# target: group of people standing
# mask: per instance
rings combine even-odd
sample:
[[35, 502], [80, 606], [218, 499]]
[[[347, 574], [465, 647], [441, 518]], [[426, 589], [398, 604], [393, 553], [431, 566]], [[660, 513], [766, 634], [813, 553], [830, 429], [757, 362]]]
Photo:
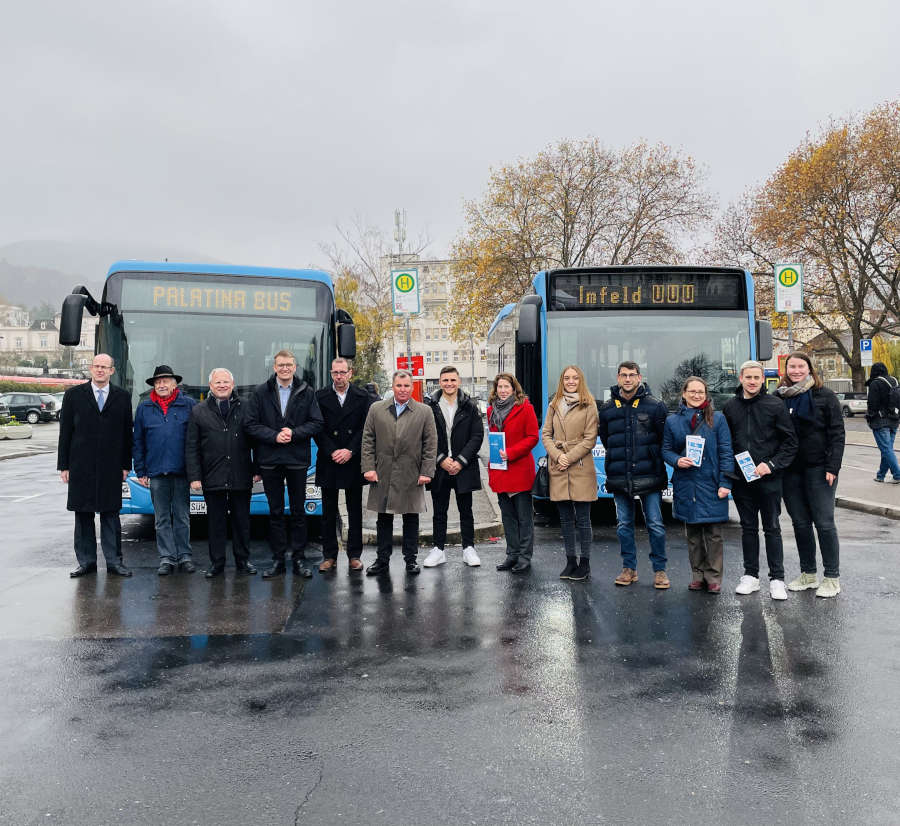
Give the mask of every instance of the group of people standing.
[[[692, 574], [689, 589], [717, 594], [721, 591], [724, 549], [721, 525], [728, 520], [728, 496], [733, 498], [740, 517], [744, 571], [735, 592], [746, 595], [759, 590], [760, 523], [763, 531], [772, 599], [786, 599], [788, 590], [815, 588], [817, 596], [831, 597], [840, 592], [838, 536], [834, 521], [835, 493], [845, 442], [843, 419], [836, 395], [824, 386], [807, 354], [795, 351], [786, 361], [786, 372], [773, 396], [766, 393], [763, 366], [752, 360], [741, 365], [737, 393], [717, 412], [705, 379], [692, 375], [682, 383], [680, 408], [670, 415], [665, 405], [652, 396], [635, 361], [624, 361], [617, 368], [617, 382], [606, 401], [596, 402], [579, 367], [567, 365], [549, 402], [540, 436], [547, 455], [550, 500], [557, 504], [566, 559], [561, 578], [577, 581], [589, 578], [592, 533], [589, 507], [598, 496], [593, 454], [599, 443], [605, 455], [606, 491], [614, 495], [623, 568], [614, 584], [625, 587], [638, 581], [635, 535], [635, 499], [640, 501], [648, 531], [654, 588], [668, 590], [666, 535], [660, 499], [669, 482], [665, 464], [673, 466], [673, 516], [684, 522]], [[505, 471], [490, 471], [491, 487], [498, 492], [507, 538], [507, 558], [498, 568], [515, 571], [519, 559], [530, 559], [532, 462], [529, 451], [538, 441], [536, 414], [513, 376], [502, 374], [495, 379], [488, 419], [491, 429], [506, 430], [510, 421], [507, 453], [523, 450]], [[799, 576], [786, 585], [779, 520], [782, 498], [792, 521], [802, 568]], [[493, 409], [512, 397], [522, 410], [517, 419], [497, 417]], [[822, 581], [817, 576], [816, 535], [824, 569]]]

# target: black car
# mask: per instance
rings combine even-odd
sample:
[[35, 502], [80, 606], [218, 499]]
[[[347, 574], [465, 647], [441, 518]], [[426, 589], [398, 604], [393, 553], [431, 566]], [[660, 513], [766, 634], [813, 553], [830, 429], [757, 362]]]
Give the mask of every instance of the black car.
[[26, 421], [31, 424], [35, 424], [40, 421], [49, 422], [54, 418], [54, 411], [51, 406], [41, 398], [42, 394], [25, 392], [11, 392], [0, 397], [0, 401], [4, 402], [9, 407], [9, 414], [19, 421]]

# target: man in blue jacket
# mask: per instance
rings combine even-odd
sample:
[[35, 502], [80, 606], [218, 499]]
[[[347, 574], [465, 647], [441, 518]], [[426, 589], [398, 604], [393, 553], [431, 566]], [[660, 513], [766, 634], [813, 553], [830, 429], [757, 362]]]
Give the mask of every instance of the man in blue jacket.
[[662, 444], [667, 413], [665, 404], [653, 397], [643, 381], [639, 365], [632, 361], [624, 361], [617, 368], [617, 386], [612, 386], [610, 399], [598, 407], [598, 434], [605, 448], [606, 490], [614, 494], [617, 516], [617, 530], [624, 568], [615, 581], [616, 585], [627, 586], [637, 581], [635, 533], [635, 496], [641, 501], [650, 541], [650, 558], [654, 574], [654, 588], [667, 589], [671, 586], [666, 573], [665, 529], [661, 507], [661, 491], [668, 486], [668, 477], [662, 456]]
[[190, 493], [185, 460], [185, 446], [187, 429], [192, 409], [196, 402], [178, 388], [183, 376], [175, 374], [169, 365], [159, 365], [145, 382], [153, 387], [149, 398], [139, 404], [135, 415], [133, 456], [135, 473], [140, 484], [149, 487], [154, 510], [157, 547], [160, 561], [158, 573], [161, 577], [172, 574], [177, 567], [187, 573], [195, 572], [190, 541]]

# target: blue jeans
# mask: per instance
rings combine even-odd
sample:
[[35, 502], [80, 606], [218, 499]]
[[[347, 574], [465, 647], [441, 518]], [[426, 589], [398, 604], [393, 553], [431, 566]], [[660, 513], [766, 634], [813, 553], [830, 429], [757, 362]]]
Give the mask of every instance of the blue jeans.
[[[665, 570], [667, 560], [665, 548], [665, 528], [662, 515], [660, 491], [639, 495], [650, 540], [650, 558], [654, 572]], [[634, 498], [628, 495], [616, 493], [614, 497], [617, 517], [617, 531], [623, 562], [623, 567], [635, 570], [637, 565], [635, 538], [635, 513]]]
[[881, 461], [876, 476], [879, 480], [883, 480], [889, 469], [895, 479], [900, 479], [900, 465], [894, 452], [894, 442], [897, 430], [896, 428], [884, 427], [873, 430], [873, 436], [881, 454]]
[[167, 475], [150, 478], [151, 498], [154, 510], [157, 547], [160, 560], [174, 564], [192, 559], [192, 552], [190, 542], [189, 485], [186, 475]]

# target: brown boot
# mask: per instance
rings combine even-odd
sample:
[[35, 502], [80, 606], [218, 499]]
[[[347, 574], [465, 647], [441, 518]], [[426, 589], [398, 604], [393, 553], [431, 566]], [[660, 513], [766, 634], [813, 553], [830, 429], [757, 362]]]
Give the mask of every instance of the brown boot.
[[668, 589], [670, 586], [670, 582], [665, 570], [661, 571], [656, 571], [654, 579], [654, 587], [657, 589]]
[[635, 569], [623, 568], [623, 570], [615, 580], [615, 585], [627, 586], [639, 580]]

